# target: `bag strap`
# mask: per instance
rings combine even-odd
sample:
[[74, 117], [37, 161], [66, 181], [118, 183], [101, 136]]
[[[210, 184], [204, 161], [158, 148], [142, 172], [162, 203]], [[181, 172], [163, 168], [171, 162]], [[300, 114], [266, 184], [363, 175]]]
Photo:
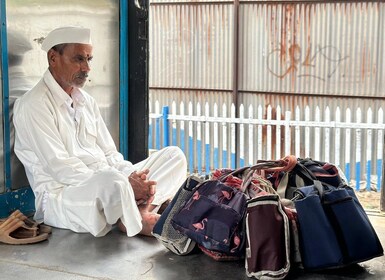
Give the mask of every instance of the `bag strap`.
[[217, 178], [217, 180], [222, 181], [220, 182], [224, 182], [228, 177], [232, 176], [236, 176], [240, 174], [246, 172], [244, 171], [250, 168], [246, 166], [247, 167], [242, 167], [234, 170], [230, 172], [224, 174]]
[[[255, 170], [250, 169], [245, 176], [245, 177], [242, 183], [240, 190], [245, 193], [248, 197], [250, 199], [258, 196], [259, 193], [264, 192], [266, 193], [278, 195], [278, 194], [274, 188], [269, 180], [262, 176]], [[254, 184], [253, 181], [257, 181], [257, 184]]]
[[287, 187], [289, 182], [289, 176], [294, 174], [295, 178], [295, 183], [297, 187], [300, 186], [304, 186], [308, 184], [312, 184], [317, 179], [314, 174], [299, 161], [298, 161], [295, 166], [291, 171], [285, 173], [278, 184], [277, 191], [281, 198], [285, 198], [286, 194]]

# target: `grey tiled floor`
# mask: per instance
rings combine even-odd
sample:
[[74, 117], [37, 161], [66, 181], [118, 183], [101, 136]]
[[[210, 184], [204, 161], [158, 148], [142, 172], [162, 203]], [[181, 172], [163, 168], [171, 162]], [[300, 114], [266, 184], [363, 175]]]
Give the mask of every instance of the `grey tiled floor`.
[[[155, 238], [147, 237], [139, 237], [129, 238], [115, 229], [104, 237], [96, 238], [88, 234], [77, 234], [66, 230], [54, 229], [48, 241], [37, 244], [20, 246], [0, 244], [0, 279], [8, 280], [63, 279], [83, 280], [90, 279], [206, 279], [249, 279], [246, 275], [243, 262], [217, 262], [200, 253], [193, 254], [188, 256], [178, 256], [165, 249]], [[342, 270], [317, 273], [307, 273], [293, 270], [286, 279], [385, 279], [385, 257], [383, 256]], [[384, 246], [385, 243], [385, 215], [368, 214]]]

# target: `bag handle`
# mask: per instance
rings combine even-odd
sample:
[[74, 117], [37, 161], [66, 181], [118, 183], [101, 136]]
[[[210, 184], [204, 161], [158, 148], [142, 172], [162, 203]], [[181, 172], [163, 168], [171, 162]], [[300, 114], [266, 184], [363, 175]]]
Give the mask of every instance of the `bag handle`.
[[290, 171], [296, 166], [297, 162], [297, 158], [293, 155], [289, 155], [279, 160], [258, 160], [256, 164], [250, 167], [251, 169], [255, 170], [259, 169], [263, 169], [266, 171], [271, 172]]
[[[295, 176], [296, 186], [303, 186], [307, 184], [312, 183], [317, 179], [315, 175], [299, 161], [298, 161], [295, 166], [295, 170], [296, 172]], [[289, 172], [285, 172], [278, 185], [277, 190], [278, 193], [283, 199], [286, 195], [287, 186], [289, 181], [290, 170]]]

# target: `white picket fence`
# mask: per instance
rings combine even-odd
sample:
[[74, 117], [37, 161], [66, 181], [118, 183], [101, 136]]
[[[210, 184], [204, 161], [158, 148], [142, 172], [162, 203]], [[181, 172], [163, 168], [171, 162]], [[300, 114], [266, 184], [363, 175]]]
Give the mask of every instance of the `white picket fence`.
[[149, 149], [159, 149], [165, 146], [174, 145], [180, 146], [187, 156], [190, 172], [207, 173], [217, 168], [228, 167], [233, 168], [253, 164], [259, 159], [278, 159], [290, 154], [303, 158], [309, 157], [318, 160], [335, 163], [341, 167], [347, 177], [357, 188], [375, 189], [379, 190], [381, 184], [382, 162], [384, 143], [384, 112], [380, 108], [377, 113], [369, 109], [364, 113], [359, 109], [353, 111], [349, 109], [343, 112], [338, 108], [332, 113], [328, 106], [323, 112], [319, 107], [311, 108], [307, 106], [304, 110], [297, 107], [294, 112], [281, 112], [281, 107], [274, 108], [276, 117], [273, 119], [273, 109], [270, 105], [266, 108], [240, 105], [237, 113], [235, 104], [225, 104], [221, 106], [215, 103], [195, 104], [191, 102], [187, 104], [172, 102], [170, 107], [161, 107], [156, 100], [150, 112]]

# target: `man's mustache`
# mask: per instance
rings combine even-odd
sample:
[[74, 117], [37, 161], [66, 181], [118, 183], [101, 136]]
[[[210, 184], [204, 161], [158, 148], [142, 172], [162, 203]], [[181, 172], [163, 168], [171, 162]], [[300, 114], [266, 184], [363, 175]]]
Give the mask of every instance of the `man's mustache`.
[[76, 78], [85, 79], [88, 77], [88, 73], [84, 72], [81, 72], [77, 74], [76, 77]]

